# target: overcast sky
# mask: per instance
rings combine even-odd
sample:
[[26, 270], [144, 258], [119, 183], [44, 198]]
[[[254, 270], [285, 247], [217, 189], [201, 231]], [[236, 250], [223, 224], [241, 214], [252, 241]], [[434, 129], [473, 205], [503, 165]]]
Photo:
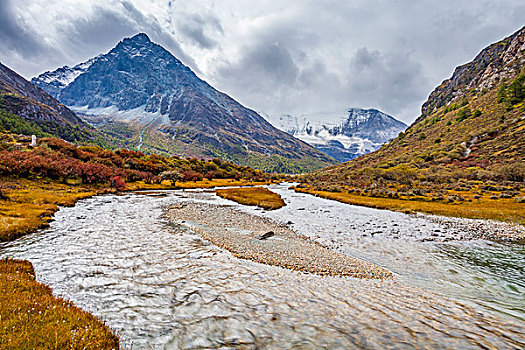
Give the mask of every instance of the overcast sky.
[[146, 32], [152, 40], [164, 46], [202, 78], [247, 106], [272, 117], [284, 114], [308, 115], [318, 119], [342, 115], [347, 107], [377, 108], [408, 123], [418, 117], [421, 105], [435, 86], [451, 75], [455, 67], [471, 60], [484, 47], [513, 33], [525, 25], [525, 1], [521, 0], [287, 0], [193, 0], [189, 1], [147, 0], [0, 0], [0, 61], [28, 78], [64, 65], [73, 65], [109, 50], [124, 37], [140, 32]]

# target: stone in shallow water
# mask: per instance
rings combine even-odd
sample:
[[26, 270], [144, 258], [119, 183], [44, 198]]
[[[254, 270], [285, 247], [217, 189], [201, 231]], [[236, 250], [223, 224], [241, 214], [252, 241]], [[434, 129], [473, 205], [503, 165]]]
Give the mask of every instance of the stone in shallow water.
[[259, 240], [265, 240], [275, 235], [276, 234], [272, 231], [269, 231], [265, 233], [265, 234], [257, 236], [256, 238]]

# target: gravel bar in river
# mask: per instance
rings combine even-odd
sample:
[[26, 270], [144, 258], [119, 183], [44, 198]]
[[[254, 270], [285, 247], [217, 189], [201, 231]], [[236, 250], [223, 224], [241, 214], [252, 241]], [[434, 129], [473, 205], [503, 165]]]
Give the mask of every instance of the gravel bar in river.
[[[251, 260], [257, 262], [320, 275], [343, 276], [380, 279], [391, 278], [392, 273], [371, 263], [328, 249], [304, 236], [299, 235], [285, 226], [277, 224], [269, 219], [239, 211], [229, 206], [200, 203], [183, 203], [171, 207], [166, 214], [171, 223], [186, 225], [198, 233], [205, 239], [220, 247], [229, 251], [236, 257]], [[260, 239], [262, 235], [270, 232], [271, 237], [264, 239]]]

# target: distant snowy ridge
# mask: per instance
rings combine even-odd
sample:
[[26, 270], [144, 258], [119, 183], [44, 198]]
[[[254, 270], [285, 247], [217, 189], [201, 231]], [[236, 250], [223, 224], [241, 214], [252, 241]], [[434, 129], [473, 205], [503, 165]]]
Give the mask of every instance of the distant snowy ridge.
[[324, 122], [320, 120], [310, 120], [310, 118], [287, 115], [282, 116], [275, 120], [270, 120], [276, 127], [313, 146], [339, 161], [343, 162], [374, 151], [406, 129], [407, 125], [386, 114], [375, 109], [369, 109], [349, 108], [348, 115], [331, 122]]

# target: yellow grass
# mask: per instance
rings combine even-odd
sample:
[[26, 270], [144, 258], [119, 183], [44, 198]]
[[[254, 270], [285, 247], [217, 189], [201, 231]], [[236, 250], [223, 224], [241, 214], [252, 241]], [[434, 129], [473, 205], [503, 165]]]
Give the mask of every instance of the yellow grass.
[[5, 178], [0, 180], [3, 188], [2, 193], [4, 198], [0, 200], [0, 241], [6, 241], [14, 239], [43, 227], [48, 226], [54, 213], [58, 210], [59, 206], [72, 206], [77, 200], [92, 196], [103, 191], [95, 187], [74, 186], [58, 183], [42, 181], [32, 181], [25, 179], [7, 179]]
[[[63, 299], [53, 297], [50, 290], [47, 286], [35, 282], [32, 265], [28, 261], [0, 260], [0, 349], [23, 349], [44, 348], [63, 349], [67, 348], [92, 349], [118, 349], [118, 338], [102, 323], [93, 316], [82, 311]], [[32, 180], [16, 178], [0, 178], [0, 186], [2, 190], [0, 198], [0, 241], [9, 241], [48, 225], [59, 206], [72, 206], [80, 199], [111, 191], [107, 186], [93, 186], [71, 185], [45, 180]], [[154, 190], [180, 188], [205, 188], [225, 186], [238, 186], [255, 185], [251, 182], [222, 179], [193, 182], [176, 183], [174, 188], [168, 181], [158, 184], [148, 184], [141, 182], [126, 184], [126, 190]]]
[[419, 212], [438, 215], [467, 218], [482, 219], [489, 219], [516, 223], [525, 224], [525, 203], [518, 203], [512, 199], [490, 199], [488, 195], [483, 196], [479, 199], [471, 202], [459, 202], [449, 203], [425, 201], [369, 197], [340, 192], [317, 191], [310, 188], [295, 188], [297, 192], [313, 194], [323, 198], [335, 200], [345, 203], [383, 209], [406, 212]]
[[216, 191], [217, 195], [223, 198], [231, 200], [244, 205], [249, 205], [262, 207], [262, 208], [271, 210], [283, 207], [285, 204], [280, 195], [265, 188], [261, 187], [253, 187], [249, 188], [220, 189]]
[[50, 288], [40, 283], [36, 282], [33, 268], [30, 262], [3, 258], [0, 262], [0, 348], [7, 349], [118, 349], [119, 345], [118, 337], [112, 333], [109, 328], [93, 316], [83, 311], [64, 299], [54, 297]]

